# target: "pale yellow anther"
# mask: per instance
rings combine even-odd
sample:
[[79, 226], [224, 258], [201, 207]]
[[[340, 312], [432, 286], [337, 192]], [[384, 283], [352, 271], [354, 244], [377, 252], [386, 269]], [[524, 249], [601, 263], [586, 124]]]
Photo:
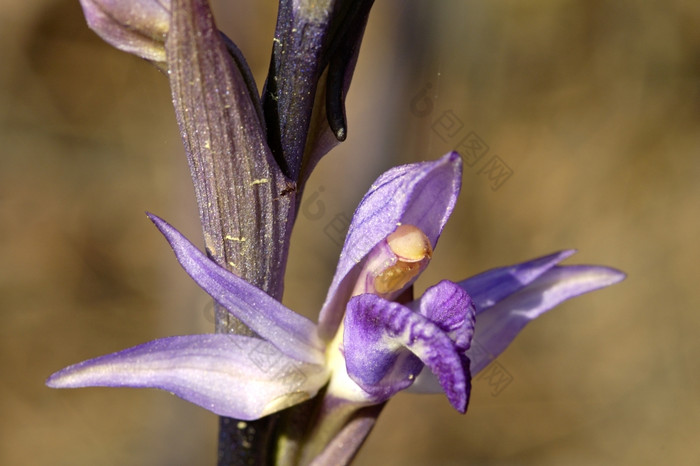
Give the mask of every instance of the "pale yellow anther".
[[430, 241], [427, 237], [418, 227], [407, 224], [402, 224], [391, 234], [387, 238], [387, 242], [393, 253], [397, 255], [401, 261], [408, 262], [417, 262], [432, 256], [432, 249]]
[[396, 257], [396, 262], [375, 275], [374, 282], [375, 291], [381, 295], [388, 295], [399, 291], [420, 273], [432, 256], [432, 249], [429, 238], [417, 227], [412, 225], [403, 224], [387, 237], [387, 243], [392, 252]]
[[415, 262], [409, 262], [399, 261], [394, 265], [389, 267], [376, 276], [374, 280], [374, 284], [375, 290], [378, 294], [383, 295], [401, 290], [403, 287], [419, 273], [421, 269], [419, 264]]

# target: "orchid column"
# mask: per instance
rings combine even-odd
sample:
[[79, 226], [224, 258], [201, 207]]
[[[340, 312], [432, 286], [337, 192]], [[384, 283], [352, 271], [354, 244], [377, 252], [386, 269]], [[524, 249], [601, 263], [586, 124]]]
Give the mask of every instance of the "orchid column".
[[[191, 171], [208, 255], [217, 263], [280, 301], [283, 291], [283, 281], [290, 235], [304, 183], [318, 160], [347, 135], [344, 112], [344, 102], [372, 1], [329, 0], [318, 2], [299, 0], [281, 0], [269, 72], [262, 100], [257, 93], [257, 87], [242, 55], [234, 44], [217, 29], [207, 0], [80, 0], [90, 27], [112, 45], [151, 61], [168, 75], [176, 114]], [[271, 421], [268, 416], [244, 433], [228, 418], [222, 418], [219, 455], [220, 464], [264, 461]], [[250, 330], [227, 311], [217, 308], [216, 331], [220, 333], [253, 334]]]

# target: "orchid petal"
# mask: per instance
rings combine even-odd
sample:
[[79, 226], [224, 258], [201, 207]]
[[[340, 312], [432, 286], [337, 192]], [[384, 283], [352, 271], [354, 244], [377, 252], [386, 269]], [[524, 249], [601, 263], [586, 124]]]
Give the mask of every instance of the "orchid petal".
[[474, 343], [467, 353], [471, 360], [471, 370], [474, 375], [482, 370], [503, 351], [523, 328], [532, 320], [566, 300], [616, 283], [624, 279], [625, 274], [612, 268], [597, 266], [554, 266], [527, 286], [477, 316]]
[[259, 335], [271, 343], [286, 355], [301, 361], [312, 363], [322, 363], [324, 359], [324, 346], [316, 336], [316, 327], [311, 321], [287, 308], [261, 290], [223, 268], [207, 257], [176, 229], [155, 215], [149, 214], [150, 218], [167, 239], [173, 249], [180, 264], [199, 286], [230, 312]]
[[440, 327], [423, 316], [400, 304], [388, 301], [375, 295], [365, 294], [350, 299], [346, 316], [343, 344], [348, 375], [377, 402], [384, 401], [397, 392], [411, 385], [424, 364], [435, 374], [453, 407], [462, 413], [466, 411], [470, 388], [469, 361]]
[[[463, 281], [459, 285], [476, 291], [480, 304], [477, 304], [476, 328], [471, 347], [467, 353], [471, 361], [471, 374], [476, 375], [500, 354], [529, 322], [566, 300], [591, 291], [609, 286], [622, 280], [626, 276], [621, 272], [607, 267], [591, 266], [554, 266], [554, 264], [573, 252], [566, 251], [534, 260], [519, 265], [492, 270]], [[423, 371], [408, 391], [416, 393], [442, 393], [441, 386], [433, 374]], [[528, 282], [512, 294], [503, 291], [516, 288], [516, 283]], [[500, 285], [497, 281], [498, 276], [507, 281], [506, 285]], [[492, 298], [488, 290], [495, 293]], [[501, 301], [503, 295], [509, 296]], [[483, 306], [480, 314], [479, 305]], [[466, 282], [472, 286], [464, 286]]]
[[389, 170], [377, 179], [356, 210], [351, 223], [333, 280], [319, 318], [320, 333], [325, 338], [331, 338], [341, 321], [345, 303], [349, 300], [356, 277], [352, 274], [358, 271], [357, 264], [380, 242], [390, 234], [401, 224], [416, 225], [429, 239], [433, 249], [453, 209], [460, 189], [462, 162], [460, 156], [454, 151], [436, 161], [405, 165]]
[[576, 250], [566, 250], [511, 266], [498, 268], [484, 272], [458, 283], [471, 297], [475, 303], [477, 315], [508, 296], [527, 286], [558, 263], [574, 254]]
[[323, 366], [299, 362], [283, 354], [269, 343], [257, 338], [226, 334], [209, 334], [170, 337], [149, 342], [121, 351], [79, 363], [53, 374], [46, 383], [51, 388], [73, 388], [93, 386], [157, 388], [169, 391], [177, 396], [220, 415], [247, 420], [256, 419], [296, 404], [314, 396], [329, 376]]
[[444, 279], [436, 285], [428, 288], [417, 303], [421, 314], [437, 325], [440, 329], [449, 334], [458, 349], [465, 351], [469, 348], [474, 334], [475, 322], [475, 309], [470, 297], [459, 285]]

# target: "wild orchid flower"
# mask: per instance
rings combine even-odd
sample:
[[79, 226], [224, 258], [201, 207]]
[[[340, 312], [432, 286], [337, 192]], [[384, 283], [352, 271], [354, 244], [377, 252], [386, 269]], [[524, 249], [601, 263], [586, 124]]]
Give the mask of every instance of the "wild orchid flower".
[[[239, 48], [218, 29], [207, 0], [80, 0], [90, 27], [113, 46], [148, 60], [167, 74], [177, 118], [190, 167], [204, 235], [206, 256], [161, 218], [149, 216], [169, 242], [187, 273], [216, 300], [216, 334], [168, 337], [71, 366], [48, 378], [51, 387], [121, 386], [162, 388], [220, 415], [219, 464], [265, 464], [286, 457], [286, 463], [342, 464], [356, 451], [384, 402], [403, 389], [443, 393], [459, 412], [467, 410], [471, 377], [500, 353], [529, 321], [566, 299], [619, 281], [624, 275], [609, 268], [556, 265], [573, 252], [566, 251], [510, 267], [495, 269], [461, 282], [441, 281], [413, 301], [412, 284], [427, 265], [459, 192], [462, 162], [454, 152], [435, 162], [407, 165], [390, 170], [377, 180], [356, 211], [317, 325], [280, 304], [290, 236], [306, 181], [319, 159], [347, 136], [344, 105], [373, 0], [280, 0], [269, 70], [261, 96]], [[266, 416], [297, 404], [322, 392], [313, 408], [317, 414], [300, 433], [294, 421], [305, 416], [307, 405], [284, 411], [280, 416]], [[237, 420], [262, 419], [250, 426], [251, 438], [240, 429]]]
[[309, 399], [327, 385], [324, 397], [360, 406], [382, 403], [408, 386], [425, 392], [444, 392], [452, 406], [464, 413], [470, 394], [470, 374], [476, 374], [501, 353], [528, 322], [567, 299], [623, 280], [622, 272], [602, 266], [557, 266], [574, 251], [564, 251], [512, 266], [493, 269], [460, 282], [441, 281], [415, 300], [403, 300], [404, 293], [427, 265], [460, 191], [461, 159], [453, 152], [436, 161], [394, 167], [376, 180], [354, 214], [318, 326], [211, 260], [168, 223], [152, 214], [151, 219], [167, 239], [184, 269], [207, 293], [258, 335], [254, 337], [231, 334], [211, 334], [167, 337], [74, 365], [53, 374], [46, 383], [53, 388], [100, 386], [156, 387], [165, 390], [218, 414], [247, 420], [256, 419]]

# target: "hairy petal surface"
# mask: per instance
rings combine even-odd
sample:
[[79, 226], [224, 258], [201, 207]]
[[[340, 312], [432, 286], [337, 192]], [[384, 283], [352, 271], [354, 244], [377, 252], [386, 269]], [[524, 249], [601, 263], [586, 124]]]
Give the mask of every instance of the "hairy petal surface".
[[416, 226], [426, 235], [434, 249], [443, 228], [453, 209], [461, 187], [462, 160], [456, 152], [451, 152], [436, 161], [405, 165], [389, 170], [377, 179], [363, 199], [354, 214], [327, 297], [319, 317], [319, 327], [322, 337], [328, 339], [335, 333], [342, 318], [345, 304], [349, 299], [357, 277], [358, 265], [377, 244], [382, 241], [401, 224], [410, 224]]
[[472, 373], [476, 374], [483, 369], [504, 350], [522, 329], [531, 321], [566, 300], [616, 283], [624, 279], [625, 274], [612, 268], [597, 266], [554, 266], [527, 286], [477, 316], [474, 340], [476, 344], [466, 353], [470, 356]]
[[171, 225], [154, 215], [148, 214], [150, 218], [167, 239], [174, 251], [179, 262], [194, 281], [220, 304], [259, 335], [267, 340], [288, 356], [304, 362], [321, 364], [324, 360], [324, 346], [316, 334], [316, 326], [311, 321], [287, 308], [264, 292], [232, 273], [219, 266], [205, 255]]
[[440, 327], [423, 316], [400, 304], [391, 302], [372, 294], [365, 294], [350, 299], [346, 317], [343, 344], [348, 375], [377, 402], [384, 401], [399, 391], [411, 385], [424, 364], [434, 373], [453, 407], [462, 413], [466, 411], [470, 388], [469, 362], [452, 340]]
[[52, 375], [47, 381], [47, 385], [54, 388], [72, 388], [96, 386], [150, 388], [162, 389], [220, 415], [247, 420], [256, 419], [296, 404], [315, 395], [319, 388], [326, 382], [328, 375], [323, 366], [299, 362], [283, 354], [268, 342], [255, 338], [237, 335], [209, 334], [171, 337], [157, 340], [70, 366]]

